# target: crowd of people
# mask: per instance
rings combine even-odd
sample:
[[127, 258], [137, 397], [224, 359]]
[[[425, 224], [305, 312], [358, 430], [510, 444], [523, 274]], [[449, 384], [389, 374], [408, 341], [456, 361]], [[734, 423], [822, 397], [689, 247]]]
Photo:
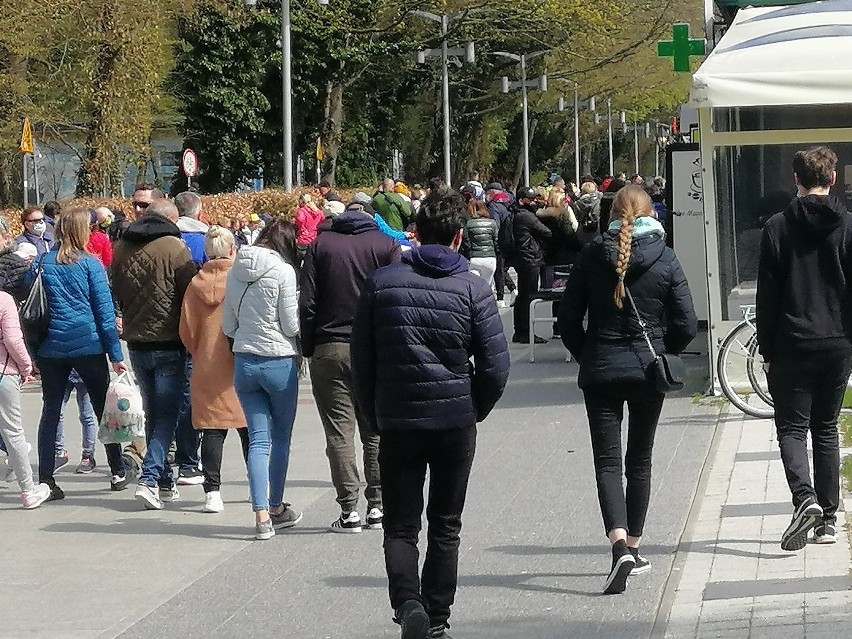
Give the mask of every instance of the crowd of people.
[[[568, 185], [558, 176], [536, 189], [481, 182], [476, 172], [457, 191], [435, 178], [424, 189], [385, 179], [372, 196], [360, 191], [345, 203], [327, 182], [300, 198], [292, 220], [255, 215], [233, 227], [204, 222], [202, 199], [190, 190], [171, 199], [151, 184], [139, 185], [132, 196], [133, 220], [106, 209], [61, 208], [56, 202], [22, 212], [23, 235], [13, 239], [8, 221], [0, 217], [0, 411], [0, 439], [8, 457], [7, 479], [18, 483], [25, 510], [65, 498], [55, 472], [69, 461], [63, 413], [72, 392], [76, 392], [83, 434], [79, 474], [96, 469], [95, 432], [104, 412], [111, 371], [122, 376], [131, 368], [145, 411], [146, 439], [104, 446], [112, 491], [129, 489], [143, 509], [160, 510], [180, 498], [180, 486], [203, 484], [205, 513], [222, 512], [222, 450], [230, 430], [237, 431], [246, 465], [257, 540], [266, 540], [301, 521], [302, 511], [285, 500], [292, 433], [297, 414], [300, 375], [308, 374], [325, 435], [330, 473], [340, 513], [328, 528], [338, 534], [382, 529], [391, 604], [404, 639], [445, 639], [456, 589], [462, 512], [476, 448], [477, 430], [501, 398], [509, 377], [510, 355], [501, 310], [514, 305], [513, 343], [542, 341], [529, 326], [529, 305], [540, 286], [565, 289], [554, 309], [554, 332], [580, 364], [578, 383], [585, 397], [602, 516], [612, 555], [603, 593], [624, 593], [629, 579], [652, 568], [639, 552], [651, 491], [651, 461], [654, 437], [667, 390], [677, 387], [677, 374], [659, 363], [682, 352], [697, 334], [697, 321], [685, 275], [666, 239], [662, 181], [623, 176]], [[833, 525], [838, 477], [822, 474], [815, 496], [802, 469], [803, 427], [792, 399], [779, 418], [790, 422], [781, 453], [795, 461], [796, 513], [782, 545], [795, 551], [811, 527]], [[21, 388], [39, 376], [43, 403], [38, 429], [38, 475], [33, 476], [21, 413]], [[771, 385], [794, 397], [780, 371], [792, 361], [775, 334], [779, 326], [762, 324], [761, 349], [772, 361]], [[20, 310], [28, 305], [37, 280], [44, 287], [47, 323], [42, 335], [21, 329]], [[799, 157], [796, 177], [828, 167], [830, 157]], [[777, 274], [764, 267], [759, 304], [791, 305], [766, 292]], [[426, 564], [419, 568], [418, 540], [424, 506], [429, 528]], [[837, 356], [836, 378], [849, 378], [847, 350]], [[625, 404], [629, 411], [626, 457], [621, 451]], [[365, 510], [361, 510], [360, 456], [365, 474]], [[819, 238], [834, 233], [839, 223], [814, 232]], [[825, 178], [810, 197], [825, 198]], [[427, 470], [431, 487], [424, 505]], [[770, 235], [770, 248], [784, 241]], [[818, 208], [824, 200], [803, 201]]]

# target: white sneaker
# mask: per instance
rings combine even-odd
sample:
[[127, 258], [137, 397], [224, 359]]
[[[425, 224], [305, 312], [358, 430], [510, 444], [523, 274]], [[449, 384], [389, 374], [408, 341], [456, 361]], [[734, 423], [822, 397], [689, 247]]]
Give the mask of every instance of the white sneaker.
[[135, 492], [135, 498], [144, 505], [145, 509], [152, 510], [159, 510], [163, 509], [163, 503], [159, 497], [157, 489], [148, 486], [144, 484], [139, 484]]
[[224, 511], [224, 505], [220, 491], [213, 491], [206, 493], [206, 501], [202, 512], [209, 513], [218, 513]]
[[28, 509], [28, 510], [37, 508], [49, 498], [51, 494], [51, 489], [47, 484], [41, 483], [36, 486], [32, 490], [21, 495], [24, 509]]
[[381, 509], [374, 507], [367, 513], [367, 522], [365, 528], [373, 530], [383, 530], [383, 512]]
[[174, 502], [180, 500], [180, 494], [176, 484], [173, 483], [170, 488], [159, 488], [159, 499], [163, 502]]

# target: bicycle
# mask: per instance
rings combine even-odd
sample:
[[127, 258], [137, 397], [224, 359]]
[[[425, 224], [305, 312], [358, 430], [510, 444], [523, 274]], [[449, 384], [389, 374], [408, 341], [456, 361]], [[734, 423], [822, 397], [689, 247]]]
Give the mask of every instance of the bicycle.
[[774, 416], [774, 404], [769, 391], [767, 379], [759, 356], [756, 328], [756, 308], [753, 304], [741, 307], [744, 319], [721, 341], [717, 361], [717, 373], [722, 392], [730, 402], [740, 410], [750, 416], [766, 419]]

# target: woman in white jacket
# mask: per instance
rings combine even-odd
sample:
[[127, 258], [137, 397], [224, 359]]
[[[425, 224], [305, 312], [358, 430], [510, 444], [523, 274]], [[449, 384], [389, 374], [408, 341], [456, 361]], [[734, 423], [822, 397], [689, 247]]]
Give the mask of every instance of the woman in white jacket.
[[268, 539], [275, 535], [275, 529], [294, 526], [302, 518], [283, 499], [293, 427], [297, 410], [299, 355], [298, 338], [299, 330], [296, 264], [296, 227], [290, 222], [276, 220], [264, 228], [254, 245], [240, 249], [228, 277], [223, 316], [223, 331], [233, 342], [235, 361], [234, 386], [247, 421], [249, 436], [248, 473], [253, 508], [256, 519], [256, 539]]

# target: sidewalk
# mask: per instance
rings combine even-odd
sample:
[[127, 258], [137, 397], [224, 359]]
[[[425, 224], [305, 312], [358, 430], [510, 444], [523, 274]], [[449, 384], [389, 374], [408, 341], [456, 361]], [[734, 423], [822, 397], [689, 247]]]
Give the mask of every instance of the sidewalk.
[[746, 419], [730, 409], [723, 411], [709, 459], [699, 486], [698, 495], [685, 531], [668, 589], [672, 608], [665, 635], [666, 639], [708, 638], [837, 638], [852, 632], [852, 580], [850, 576], [850, 547], [845, 513], [838, 513], [838, 542], [833, 545], [809, 545], [798, 553], [783, 552], [779, 538], [791, 519], [792, 507], [772, 421]]

